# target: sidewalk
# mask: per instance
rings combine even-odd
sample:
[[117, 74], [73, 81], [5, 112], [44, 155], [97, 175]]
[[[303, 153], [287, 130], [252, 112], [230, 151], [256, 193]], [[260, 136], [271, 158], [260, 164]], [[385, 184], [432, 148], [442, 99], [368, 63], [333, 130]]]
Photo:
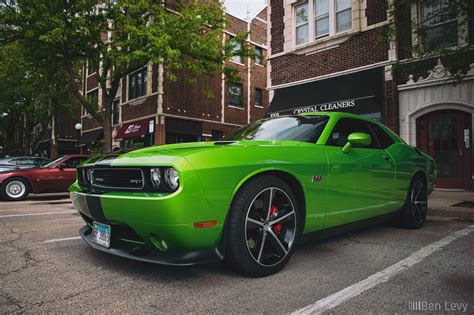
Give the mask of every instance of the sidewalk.
[[[435, 190], [429, 197], [428, 203], [429, 207], [428, 215], [433, 216], [449, 217], [466, 220], [474, 221], [474, 191], [457, 191], [439, 190]], [[460, 203], [465, 203], [459, 206], [454, 206]]]

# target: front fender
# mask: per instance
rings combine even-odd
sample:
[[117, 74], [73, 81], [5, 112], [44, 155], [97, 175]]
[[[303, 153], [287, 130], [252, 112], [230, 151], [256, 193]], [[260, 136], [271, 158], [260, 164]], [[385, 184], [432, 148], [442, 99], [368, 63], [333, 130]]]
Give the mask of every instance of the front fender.
[[292, 171], [293, 170], [274, 167], [263, 167], [265, 168], [256, 169], [256, 170], [252, 172], [247, 174], [235, 187], [232, 193], [232, 199], [244, 183], [248, 181], [251, 178], [259, 174], [261, 174], [267, 172], [274, 171], [283, 172], [291, 175], [297, 179], [297, 175]]

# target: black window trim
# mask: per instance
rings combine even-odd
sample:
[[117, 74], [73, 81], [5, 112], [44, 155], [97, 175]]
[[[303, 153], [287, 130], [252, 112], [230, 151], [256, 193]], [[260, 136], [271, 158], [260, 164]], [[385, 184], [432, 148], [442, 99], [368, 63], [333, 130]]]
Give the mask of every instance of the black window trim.
[[[228, 95], [229, 99], [228, 103], [229, 107], [244, 109], [245, 107], [245, 103], [243, 99], [244, 97], [244, 87], [242, 83], [230, 83], [228, 87]], [[240, 90], [240, 94], [239, 98], [240, 98], [239, 104], [232, 103], [231, 90], [232, 86], [238, 87]]]
[[[116, 98], [112, 103], [111, 121], [111, 126], [113, 127], [117, 126], [121, 124], [121, 100], [120, 98]], [[114, 109], [114, 105], [117, 101], [118, 120], [117, 123], [114, 124], [114, 116], [115, 112]]]
[[[396, 141], [383, 127], [379, 125], [374, 122], [368, 122], [368, 124], [369, 128], [376, 139], [378, 144], [378, 147], [381, 149], [385, 150], [391, 146], [396, 143]], [[384, 148], [383, 147], [380, 139], [378, 138], [373, 126], [376, 126], [382, 130], [392, 141], [392, 143], [388, 146]]]
[[[126, 92], [127, 97], [127, 101], [130, 101], [135, 100], [139, 98], [146, 97], [148, 94], [148, 89], [147, 87], [149, 78], [148, 77], [148, 66], [145, 64], [144, 66], [132, 72], [127, 75], [127, 85], [126, 89], [127, 93]], [[133, 97], [131, 97], [131, 77], [133, 77], [137, 76], [139, 72], [143, 73], [141, 80], [144, 82], [142, 82], [143, 94], [139, 96], [137, 96], [137, 86], [136, 84], [133, 88], [134, 90]], [[139, 81], [135, 81], [135, 85], [137, 82]]]
[[[254, 90], [254, 106], [258, 108], [264, 108], [264, 100], [263, 89], [256, 87]], [[259, 106], [257, 103], [257, 91], [259, 91], [261, 97], [260, 99], [261, 103]]]
[[[255, 45], [255, 60], [254, 60], [256, 65], [260, 66], [264, 66], [264, 51], [263, 47], [261, 47], [257, 45]], [[258, 58], [257, 55], [257, 51], [259, 51]]]
[[[359, 149], [365, 149], [380, 150], [384, 150], [387, 148], [382, 148], [380, 142], [373, 129], [370, 125], [376, 123], [361, 119], [350, 117], [340, 117], [332, 129], [329, 137], [326, 141], [325, 145], [328, 146], [335, 147], [339, 147], [341, 146], [336, 146], [329, 144], [328, 144], [331, 138], [332, 134], [342, 120], [346, 119], [355, 120], [364, 123], [366, 123], [369, 130], [372, 141], [375, 139], [377, 148], [369, 147], [356, 147]], [[395, 143], [396, 142], [390, 135], [390, 137], [394, 142]], [[388, 134], [383, 128], [382, 129], [386, 134]]]

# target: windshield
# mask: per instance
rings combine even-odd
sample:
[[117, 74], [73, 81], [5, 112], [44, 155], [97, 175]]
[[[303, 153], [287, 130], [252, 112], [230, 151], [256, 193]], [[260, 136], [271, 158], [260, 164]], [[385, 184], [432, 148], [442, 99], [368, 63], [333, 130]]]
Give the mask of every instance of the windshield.
[[63, 156], [60, 157], [48, 163], [41, 166], [43, 168], [48, 168], [53, 166], [65, 157]]
[[228, 141], [245, 140], [263, 140], [270, 141], [277, 140], [296, 141], [316, 143], [324, 129], [329, 118], [328, 116], [323, 115], [319, 116], [286, 116], [277, 118], [263, 119], [252, 123], [240, 129], [226, 137], [222, 140]]

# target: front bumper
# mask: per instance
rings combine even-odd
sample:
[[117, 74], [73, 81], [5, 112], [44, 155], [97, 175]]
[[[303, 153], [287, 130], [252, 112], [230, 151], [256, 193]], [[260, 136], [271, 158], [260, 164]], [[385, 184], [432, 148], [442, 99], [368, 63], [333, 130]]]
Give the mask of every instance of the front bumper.
[[[179, 191], [172, 195], [165, 195], [135, 192], [131, 193], [124, 192], [97, 194], [83, 192], [75, 183], [70, 189], [70, 194], [73, 204], [87, 225], [81, 232], [83, 239], [93, 248], [116, 255], [133, 259], [169, 265], [189, 265], [198, 263], [213, 262], [223, 260], [219, 250], [227, 210], [223, 207], [211, 206], [202, 193]], [[92, 242], [90, 235], [94, 221], [111, 226], [111, 248], [105, 248]], [[196, 228], [195, 223], [217, 221], [216, 226], [207, 228]], [[161, 242], [166, 242], [166, 246], [160, 246]]]
[[218, 262], [223, 260], [223, 257], [217, 248], [208, 249], [206, 250], [183, 252], [161, 252], [151, 247], [144, 244], [140, 244], [123, 241], [115, 241], [113, 248], [106, 248], [97, 244], [92, 241], [92, 228], [86, 224], [79, 232], [84, 241], [90, 246], [97, 250], [110, 254], [126, 258], [146, 262], [174, 266], [186, 266], [204, 263]]

